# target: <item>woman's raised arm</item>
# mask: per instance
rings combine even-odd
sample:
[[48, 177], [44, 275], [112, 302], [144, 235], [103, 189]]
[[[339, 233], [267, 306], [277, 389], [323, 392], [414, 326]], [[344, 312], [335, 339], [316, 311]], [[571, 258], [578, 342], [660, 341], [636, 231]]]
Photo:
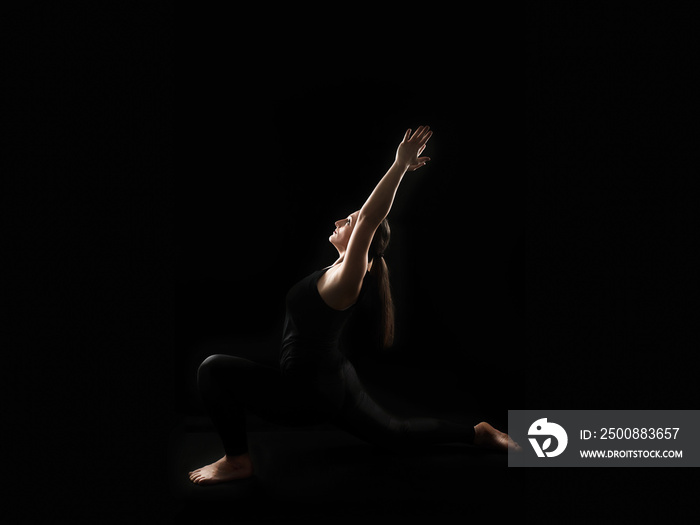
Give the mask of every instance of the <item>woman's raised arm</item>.
[[368, 251], [374, 234], [380, 223], [389, 213], [398, 187], [403, 177], [407, 171], [413, 171], [425, 165], [431, 158], [419, 156], [425, 148], [427, 142], [432, 135], [429, 126], [421, 126], [411, 135], [411, 129], [407, 130], [404, 137], [397, 150], [395, 161], [374, 189], [360, 210], [345, 254], [341, 280], [353, 286], [360, 286], [367, 268]]
[[420, 126], [411, 137], [411, 129], [407, 130], [403, 140], [398, 146], [394, 163], [377, 185], [360, 210], [358, 221], [364, 220], [375, 225], [375, 229], [388, 214], [391, 208], [398, 187], [406, 171], [413, 171], [425, 165], [431, 158], [419, 156], [425, 148], [427, 142], [432, 135], [429, 126]]

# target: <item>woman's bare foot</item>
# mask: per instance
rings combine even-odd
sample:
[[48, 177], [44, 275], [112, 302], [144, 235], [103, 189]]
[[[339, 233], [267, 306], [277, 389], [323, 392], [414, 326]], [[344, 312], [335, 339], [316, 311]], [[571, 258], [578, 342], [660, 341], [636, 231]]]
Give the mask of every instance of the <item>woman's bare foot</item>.
[[489, 424], [485, 422], [482, 422], [474, 427], [475, 431], [474, 445], [480, 447], [496, 449], [506, 452], [519, 452], [523, 449], [506, 434], [497, 430]]
[[211, 464], [198, 469], [189, 473], [189, 479], [196, 484], [205, 485], [219, 483], [251, 477], [253, 473], [253, 467], [251, 459], [248, 453], [231, 457], [226, 456]]

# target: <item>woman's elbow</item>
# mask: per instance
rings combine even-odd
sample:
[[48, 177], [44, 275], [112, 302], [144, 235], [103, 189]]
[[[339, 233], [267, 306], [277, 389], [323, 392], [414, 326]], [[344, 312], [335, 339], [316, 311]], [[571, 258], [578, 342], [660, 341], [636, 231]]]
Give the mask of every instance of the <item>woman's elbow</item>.
[[362, 223], [368, 225], [376, 227], [383, 221], [387, 214], [376, 213], [369, 210], [365, 210], [363, 206], [358, 215], [358, 224]]

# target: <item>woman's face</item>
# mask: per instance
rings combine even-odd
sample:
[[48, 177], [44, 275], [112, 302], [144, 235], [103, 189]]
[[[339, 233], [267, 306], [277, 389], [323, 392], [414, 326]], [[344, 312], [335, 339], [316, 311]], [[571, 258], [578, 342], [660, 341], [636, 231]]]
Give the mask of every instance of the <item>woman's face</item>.
[[336, 227], [329, 240], [336, 248], [339, 252], [343, 253], [347, 248], [348, 243], [356, 223], [359, 211], [357, 211], [344, 218], [335, 222]]

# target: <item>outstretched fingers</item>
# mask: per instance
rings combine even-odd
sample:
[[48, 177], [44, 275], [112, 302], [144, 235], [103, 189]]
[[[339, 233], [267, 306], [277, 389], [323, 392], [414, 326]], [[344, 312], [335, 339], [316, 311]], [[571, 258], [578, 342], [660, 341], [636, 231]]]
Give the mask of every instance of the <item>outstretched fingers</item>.
[[412, 135], [412, 129], [410, 128], [406, 131], [402, 142], [410, 142], [417, 143], [421, 145], [425, 144], [432, 134], [429, 126], [419, 126]]
[[416, 131], [411, 138], [411, 141], [416, 142], [420, 144], [424, 142], [432, 133], [429, 126], [420, 126]]
[[422, 136], [422, 135], [427, 127], [428, 126], [419, 126], [416, 130], [412, 137], [409, 139], [413, 142], [418, 142]]
[[432, 131], [428, 131], [430, 127], [428, 127], [425, 133], [421, 136], [419, 140], [419, 145], [420, 143], [422, 147], [424, 147], [428, 140], [429, 140], [433, 133]]

